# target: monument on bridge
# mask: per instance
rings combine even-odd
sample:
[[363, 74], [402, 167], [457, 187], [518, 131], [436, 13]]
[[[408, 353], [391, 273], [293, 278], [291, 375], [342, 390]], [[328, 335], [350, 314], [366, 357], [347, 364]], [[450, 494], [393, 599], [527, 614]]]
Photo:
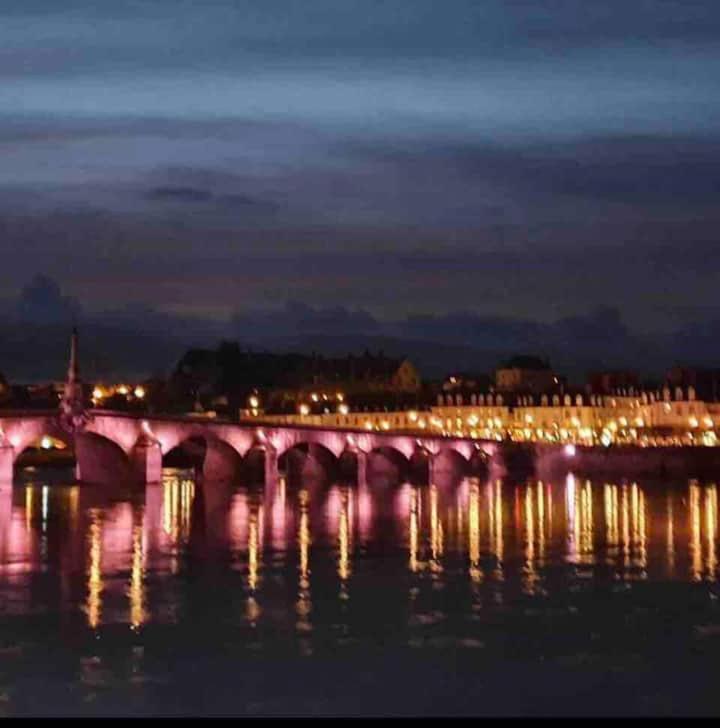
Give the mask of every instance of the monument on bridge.
[[73, 328], [71, 340], [70, 358], [66, 380], [60, 406], [60, 425], [67, 432], [73, 434], [84, 429], [89, 419], [86, 407], [83, 385], [79, 371], [79, 364], [78, 335], [77, 328]]

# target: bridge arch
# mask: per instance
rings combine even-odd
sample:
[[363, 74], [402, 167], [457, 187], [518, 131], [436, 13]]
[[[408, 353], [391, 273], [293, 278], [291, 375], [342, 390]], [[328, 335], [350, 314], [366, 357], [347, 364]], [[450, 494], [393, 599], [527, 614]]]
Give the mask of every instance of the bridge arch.
[[95, 432], [81, 432], [74, 435], [75, 449], [77, 464], [77, 476], [80, 481], [93, 484], [124, 483], [133, 479], [133, 472], [128, 455], [121, 446], [111, 439]]
[[44, 434], [29, 442], [23, 442], [24, 447], [20, 450], [16, 449], [13, 452], [13, 473], [15, 474], [27, 468], [32, 469], [38, 466], [42, 467], [46, 465], [54, 466], [75, 467], [77, 461], [73, 442], [66, 434], [53, 431], [53, 434]]
[[398, 484], [407, 478], [410, 468], [409, 458], [400, 450], [388, 444], [378, 444], [368, 452], [368, 478], [382, 485]]
[[469, 463], [466, 457], [450, 445], [441, 447], [439, 451], [433, 456], [432, 463], [431, 477], [434, 484], [441, 485], [445, 485], [460, 481], [468, 472], [469, 468]]
[[211, 433], [198, 430], [187, 432], [171, 447], [163, 452], [162, 465], [194, 468], [202, 473], [204, 479], [216, 482], [231, 482], [236, 480], [241, 472], [242, 458], [239, 452], [229, 443]]
[[279, 452], [279, 468], [287, 474], [290, 481], [295, 481], [303, 479], [326, 481], [335, 477], [338, 472], [338, 457], [330, 449], [320, 442], [303, 440], [295, 443], [286, 448], [283, 452]]

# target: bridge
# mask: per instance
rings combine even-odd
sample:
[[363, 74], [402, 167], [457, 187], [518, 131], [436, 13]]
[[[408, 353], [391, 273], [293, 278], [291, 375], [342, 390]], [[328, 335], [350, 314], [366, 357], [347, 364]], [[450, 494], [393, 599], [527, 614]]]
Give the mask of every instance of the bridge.
[[130, 481], [149, 484], [161, 481], [164, 456], [189, 442], [201, 442], [204, 447], [202, 475], [214, 481], [234, 480], [243, 462], [263, 463], [265, 484], [276, 482], [281, 462], [309, 470], [352, 464], [359, 480], [364, 480], [368, 471], [391, 473], [410, 467], [427, 467], [429, 478], [464, 473], [475, 467], [486, 468], [491, 461], [498, 458], [501, 445], [497, 442], [409, 433], [377, 432], [344, 428], [325, 428], [211, 420], [194, 416], [138, 415], [85, 407], [78, 365], [77, 332], [73, 332], [69, 369], [63, 395], [57, 411], [0, 411], [0, 483], [11, 483], [17, 460], [24, 451], [38, 445], [46, 436], [61, 441], [75, 452], [76, 474], [80, 482], [95, 483]]
[[16, 461], [22, 453], [48, 437], [62, 441], [74, 450], [78, 480], [91, 483], [121, 480], [152, 483], [161, 481], [164, 456], [189, 442], [202, 441], [205, 453], [202, 464], [202, 475], [214, 481], [233, 480], [244, 463], [263, 461], [266, 483], [277, 477], [280, 462], [289, 458], [302, 467], [319, 468], [353, 461], [361, 480], [367, 470], [389, 472], [425, 463], [433, 475], [467, 472], [471, 467], [485, 467], [498, 453], [498, 443], [456, 438], [414, 436], [406, 433], [368, 432], [364, 430], [328, 429], [298, 426], [265, 426], [261, 424], [203, 420], [195, 417], [147, 416], [100, 410], [89, 410], [82, 426], [72, 431], [65, 429], [57, 412], [0, 412], [0, 483], [11, 482]]

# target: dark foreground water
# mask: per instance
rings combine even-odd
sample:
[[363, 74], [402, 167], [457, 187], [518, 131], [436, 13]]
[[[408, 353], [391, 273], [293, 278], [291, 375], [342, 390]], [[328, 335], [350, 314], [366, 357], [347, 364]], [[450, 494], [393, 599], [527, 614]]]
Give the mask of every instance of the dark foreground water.
[[268, 496], [260, 490], [195, 484], [188, 473], [167, 470], [164, 484], [139, 493], [110, 493], [57, 481], [57, 474], [28, 471], [0, 503], [0, 712], [7, 714], [423, 715], [430, 714], [715, 714], [720, 712], [717, 488], [709, 482], [607, 483], [573, 479], [553, 483], [467, 480], [455, 489], [405, 485], [390, 490], [311, 484], [293, 488], [281, 481]]

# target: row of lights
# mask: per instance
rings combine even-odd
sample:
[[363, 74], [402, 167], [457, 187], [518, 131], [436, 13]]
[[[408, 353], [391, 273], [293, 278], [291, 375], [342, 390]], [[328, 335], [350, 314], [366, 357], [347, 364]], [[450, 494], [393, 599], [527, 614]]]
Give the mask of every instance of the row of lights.
[[[438, 417], [423, 418], [415, 410], [407, 413], [408, 421], [416, 424], [419, 429], [433, 428], [446, 436], [453, 435], [461, 437], [469, 435], [474, 438], [501, 440], [507, 438], [515, 441], [566, 442], [590, 445], [601, 444], [607, 447], [614, 443], [630, 443], [644, 446], [698, 444], [713, 446], [717, 444], [717, 435], [710, 429], [702, 433], [698, 441], [690, 431], [683, 437], [652, 437], [637, 432], [646, 426], [642, 416], [632, 419], [632, 427], [626, 417], [621, 417], [595, 429], [582, 425], [578, 417], [571, 418], [571, 427], [562, 427], [556, 422], [552, 424], [550, 429], [528, 427], [535, 421], [531, 413], [525, 416], [525, 427], [504, 427], [500, 417], [488, 418], [486, 427], [482, 427], [480, 418], [474, 414], [468, 416], [464, 422], [458, 417], [454, 431], [449, 420], [446, 424]], [[389, 420], [385, 419], [375, 422], [368, 418], [364, 425], [366, 430], [389, 431], [391, 426]], [[309, 406], [303, 403], [299, 409], [300, 414], [305, 416], [311, 413]], [[702, 424], [707, 428], [712, 428], [715, 422], [709, 417], [705, 417]], [[689, 421], [690, 428], [697, 428], [700, 424], [697, 418], [691, 417]], [[338, 409], [339, 414], [348, 414], [350, 409], [341, 405]], [[465, 425], [471, 428], [468, 433]]]
[[145, 398], [146, 394], [145, 388], [141, 385], [137, 385], [133, 387], [124, 384], [106, 386], [98, 385], [94, 387], [91, 397], [93, 404], [97, 404], [110, 397], [117, 395], [124, 396], [128, 400], [137, 399], [141, 400]]
[[[325, 402], [329, 402], [332, 400], [338, 401], [337, 409], [337, 413], [341, 415], [347, 415], [350, 411], [349, 407], [345, 402], [345, 397], [343, 393], [337, 392], [333, 395], [331, 394], [314, 392], [310, 394], [310, 400], [314, 403]], [[307, 416], [311, 414], [311, 406], [307, 403], [304, 402], [299, 404], [298, 409], [298, 413], [302, 416]]]

